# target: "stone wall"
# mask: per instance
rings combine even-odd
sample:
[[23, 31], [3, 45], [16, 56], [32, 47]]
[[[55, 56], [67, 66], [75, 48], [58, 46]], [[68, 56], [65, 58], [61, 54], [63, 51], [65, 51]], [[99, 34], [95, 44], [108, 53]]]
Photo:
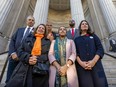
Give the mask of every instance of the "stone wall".
[[34, 5], [35, 7], [36, 0], [14, 0], [14, 5], [13, 3], [12, 8], [9, 13], [7, 17], [4, 21], [5, 21], [2, 27], [1, 33], [2, 35], [0, 37], [0, 53], [6, 51], [4, 50], [8, 50], [8, 47], [10, 39], [12, 35], [17, 29], [17, 28], [25, 26], [25, 22], [26, 22], [25, 20], [27, 16], [28, 15], [29, 15], [33, 14], [34, 10]]
[[108, 39], [107, 39], [109, 35], [107, 26], [104, 19], [101, 9], [97, 0], [91, 0], [93, 1], [89, 0], [83, 0], [83, 6], [85, 18], [89, 23], [91, 27], [95, 33], [96, 34], [97, 34], [99, 38], [100, 38], [102, 43], [105, 50], [106, 52], [109, 48], [107, 47], [109, 47], [109, 43]]
[[48, 22], [51, 22], [53, 26], [53, 31], [54, 31], [58, 32], [57, 31], [60, 26], [66, 26], [64, 27], [69, 28], [69, 24], [68, 26], [69, 21], [71, 18], [70, 10], [62, 11], [56, 11], [52, 9], [49, 9], [48, 16]]

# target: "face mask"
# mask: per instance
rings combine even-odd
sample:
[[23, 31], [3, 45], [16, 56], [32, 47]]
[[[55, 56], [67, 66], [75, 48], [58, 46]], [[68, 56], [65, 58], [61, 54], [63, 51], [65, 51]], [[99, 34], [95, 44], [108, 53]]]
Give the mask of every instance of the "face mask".
[[74, 27], [75, 24], [70, 24], [71, 27]]

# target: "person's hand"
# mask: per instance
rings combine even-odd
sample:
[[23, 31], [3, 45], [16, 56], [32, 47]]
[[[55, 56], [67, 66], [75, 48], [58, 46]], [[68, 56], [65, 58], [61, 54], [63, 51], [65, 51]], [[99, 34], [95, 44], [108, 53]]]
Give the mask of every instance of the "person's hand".
[[54, 40], [54, 37], [52, 33], [49, 33], [47, 36], [47, 37], [50, 41]]
[[60, 69], [61, 67], [58, 63], [56, 67], [58, 72], [60, 75]]
[[100, 57], [100, 56], [96, 54], [94, 58], [92, 60], [88, 61], [87, 68], [88, 66], [88, 70], [92, 70], [92, 69], [95, 65], [96, 64]]
[[49, 40], [51, 41], [54, 40], [54, 36], [50, 36]]
[[87, 69], [89, 70], [93, 70], [91, 69], [95, 66], [96, 62], [93, 60], [89, 60], [91, 61], [88, 61], [87, 65]]
[[47, 37], [47, 39], [50, 39], [51, 34], [48, 34]]
[[81, 61], [79, 64], [85, 69], [87, 70], [88, 69], [87, 65], [88, 67], [88, 62], [84, 61]]
[[63, 67], [62, 65], [59, 71], [61, 76], [65, 76], [68, 68], [65, 64]]
[[37, 56], [31, 56], [29, 59], [29, 64], [31, 65], [35, 65], [37, 62]]
[[85, 69], [86, 70], [87, 70], [87, 66], [88, 62], [84, 61], [81, 60], [79, 56], [77, 56], [77, 61], [81, 67]]
[[17, 54], [15, 53], [14, 52], [11, 56], [12, 59], [18, 61], [19, 60]]

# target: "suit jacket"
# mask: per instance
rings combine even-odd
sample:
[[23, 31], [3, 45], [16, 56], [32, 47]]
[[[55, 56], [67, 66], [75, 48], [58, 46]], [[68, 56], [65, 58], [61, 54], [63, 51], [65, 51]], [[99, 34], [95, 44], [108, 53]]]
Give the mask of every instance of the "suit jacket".
[[9, 54], [10, 56], [13, 52], [17, 52], [17, 49], [20, 47], [23, 36], [24, 32], [26, 28], [18, 28], [18, 29], [13, 35], [11, 38], [11, 40], [9, 46]]
[[[73, 40], [67, 39], [66, 46], [66, 61], [69, 59], [73, 61], [73, 65], [70, 66], [67, 71], [67, 77], [68, 87], [78, 87], [78, 82], [76, 70], [75, 66], [76, 52], [75, 45]], [[48, 56], [49, 58], [50, 64], [51, 62], [50, 69], [49, 83], [49, 87], [54, 87], [56, 73], [56, 69], [57, 70], [55, 66], [52, 65], [52, 62], [56, 60], [54, 55], [55, 51], [54, 53], [54, 48], [55, 40], [53, 40], [51, 44]]]
[[74, 40], [75, 38], [79, 36], [79, 29], [75, 29], [74, 37], [73, 38], [70, 30], [68, 31], [67, 32], [67, 38], [70, 39]]

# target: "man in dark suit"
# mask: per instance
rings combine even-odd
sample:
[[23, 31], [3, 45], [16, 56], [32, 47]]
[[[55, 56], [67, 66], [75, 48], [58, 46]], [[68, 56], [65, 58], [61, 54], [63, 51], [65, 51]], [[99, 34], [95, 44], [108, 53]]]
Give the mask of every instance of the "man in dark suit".
[[21, 44], [28, 35], [30, 33], [31, 33], [34, 28], [33, 27], [33, 26], [35, 22], [35, 21], [34, 17], [30, 15], [29, 17], [28, 15], [26, 22], [27, 26], [23, 28], [18, 28], [17, 30], [13, 35], [10, 42], [9, 47], [9, 55], [8, 53], [9, 57], [9, 61], [8, 68], [7, 72], [6, 83], [8, 82], [13, 72], [13, 71], [17, 65], [19, 61], [18, 62], [17, 52], [18, 48], [22, 45]]
[[67, 38], [70, 39], [74, 40], [75, 38], [79, 36], [79, 30], [75, 28], [75, 21], [74, 20], [70, 20], [69, 23], [70, 28], [68, 32], [67, 30]]

